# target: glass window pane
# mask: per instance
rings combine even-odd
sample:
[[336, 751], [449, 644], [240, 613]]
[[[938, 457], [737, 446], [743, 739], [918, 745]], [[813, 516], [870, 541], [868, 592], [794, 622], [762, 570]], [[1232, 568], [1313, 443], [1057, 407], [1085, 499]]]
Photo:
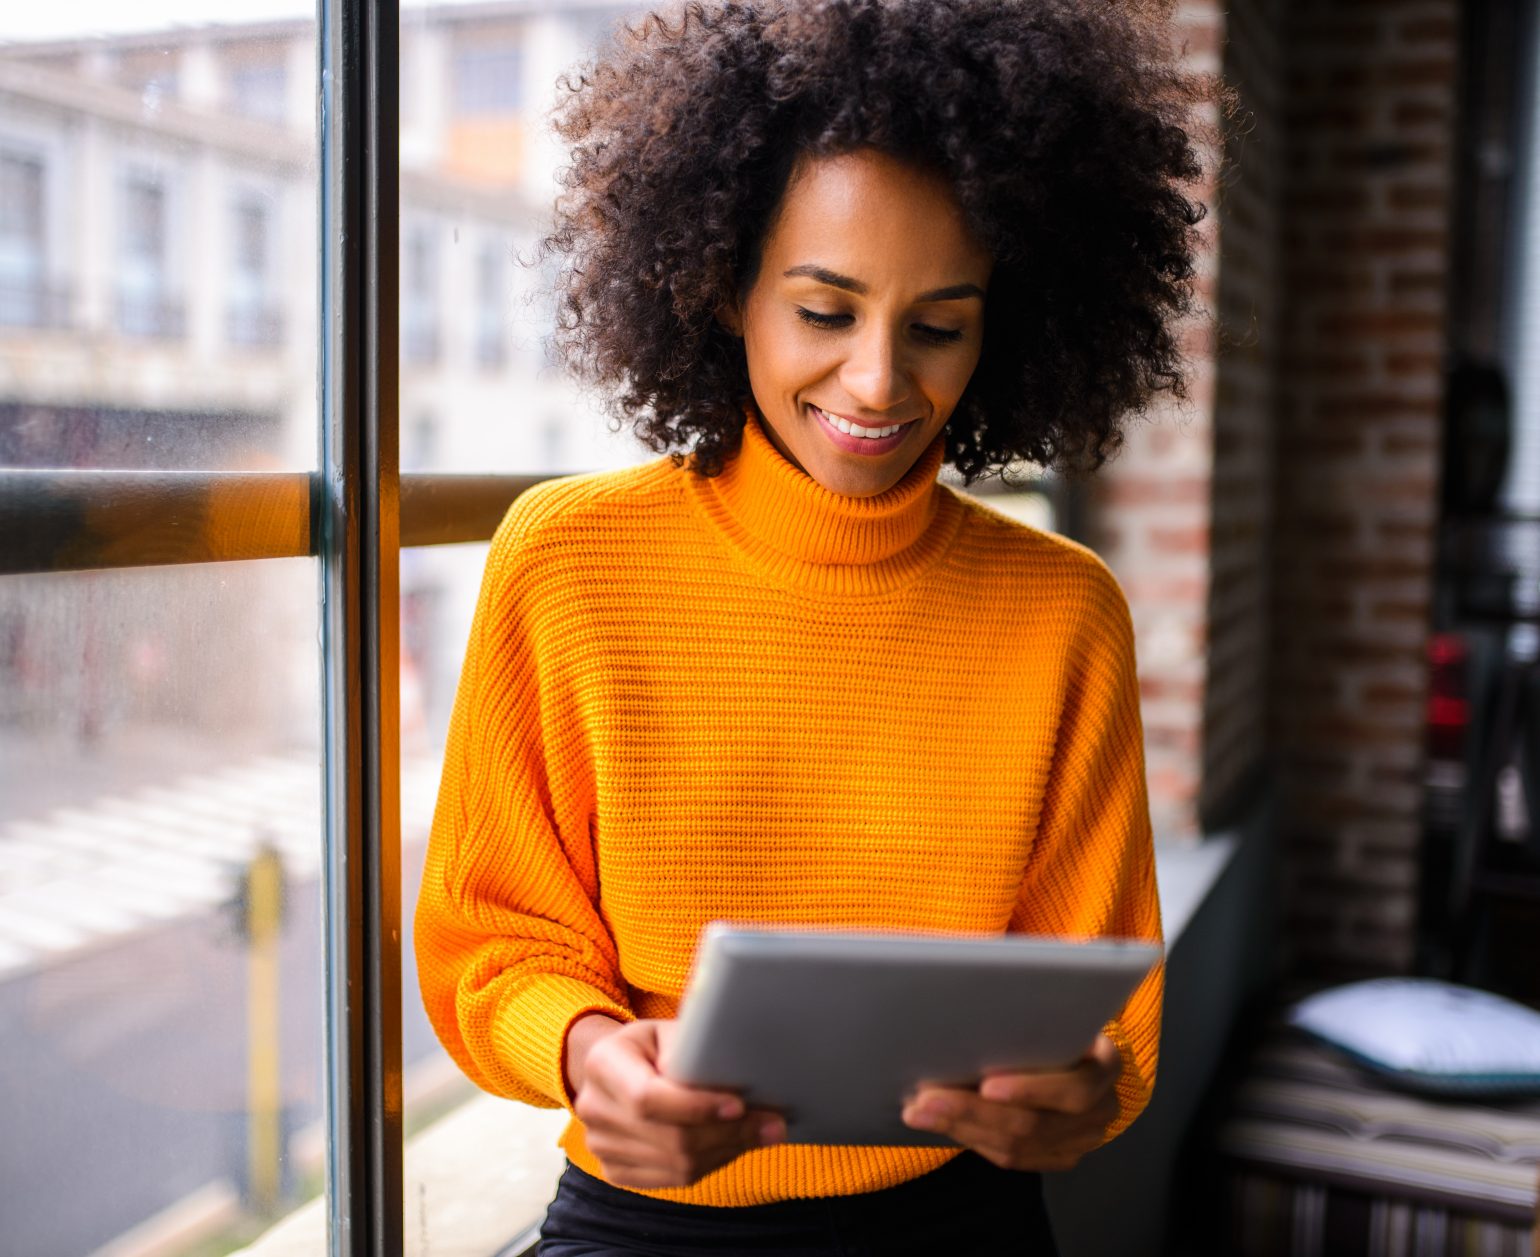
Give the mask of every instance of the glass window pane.
[[407, 1252], [426, 1255], [452, 1240], [457, 1251], [495, 1253], [540, 1218], [553, 1193], [563, 1158], [556, 1141], [566, 1121], [566, 1111], [530, 1108], [476, 1090], [444, 1052], [425, 1016], [417, 980], [412, 929], [449, 717], [488, 546], [479, 544], [404, 551], [401, 557], [402, 599], [401, 651], [402, 783], [403, 1056], [406, 1142], [404, 1162]]
[[[310, 558], [269, 562], [0, 578], [0, 1039], [8, 1049], [0, 1073], [9, 1136], [0, 1142], [1, 1249], [42, 1257], [100, 1251], [216, 1254], [238, 1249], [322, 1189], [321, 783], [318, 570]], [[169, 0], [155, 7], [6, 6], [0, 34], [0, 469], [311, 470], [317, 463], [315, 25], [303, 5], [277, 0], [266, 19], [210, 26], [206, 12]]]
[[229, 1252], [322, 1188], [319, 661], [316, 561], [297, 560], [0, 578], [0, 1044], [0, 1108], [7, 1116], [0, 1156], [5, 1251], [35, 1257], [73, 1257], [133, 1238], [165, 1254]]
[[51, 15], [10, 4], [0, 18], [0, 394], [0, 466], [102, 469], [313, 469], [317, 463], [317, 276], [315, 26], [291, 0], [271, 0], [272, 20], [208, 26], [206, 13], [168, 1], [133, 25], [128, 11], [115, 15], [98, 6], [53, 6]]
[[575, 386], [550, 359], [549, 336], [555, 321], [551, 267], [539, 265], [536, 246], [548, 224], [561, 154], [546, 124], [559, 75], [606, 39], [617, 20], [640, 11], [639, 5], [576, 3], [508, 6], [494, 16], [485, 5], [435, 4], [403, 9], [401, 20], [401, 365], [402, 471], [559, 473], [628, 465], [653, 456], [627, 435], [613, 434], [599, 400]]

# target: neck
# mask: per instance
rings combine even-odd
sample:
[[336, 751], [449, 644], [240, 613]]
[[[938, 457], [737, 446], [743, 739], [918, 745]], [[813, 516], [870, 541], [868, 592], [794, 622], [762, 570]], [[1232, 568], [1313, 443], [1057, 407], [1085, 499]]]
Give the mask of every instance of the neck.
[[693, 477], [700, 501], [737, 549], [782, 581], [832, 590], [877, 590], [906, 580], [934, 559], [955, 530], [957, 500], [936, 482], [944, 453], [944, 435], [939, 434], [894, 487], [865, 499], [835, 493], [812, 479], [775, 448], [756, 414], [747, 415], [740, 451], [716, 478]]

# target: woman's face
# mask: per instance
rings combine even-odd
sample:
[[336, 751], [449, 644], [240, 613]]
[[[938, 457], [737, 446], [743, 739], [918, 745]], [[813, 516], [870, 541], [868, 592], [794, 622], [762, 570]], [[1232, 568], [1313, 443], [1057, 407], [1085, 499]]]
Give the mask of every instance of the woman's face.
[[763, 246], [759, 274], [737, 308], [723, 317], [744, 339], [751, 389], [769, 438], [781, 454], [830, 491], [865, 498], [886, 491], [902, 478], [950, 418], [980, 357], [991, 258], [969, 233], [950, 189], [936, 176], [869, 149], [851, 154], [805, 160], [797, 166]]

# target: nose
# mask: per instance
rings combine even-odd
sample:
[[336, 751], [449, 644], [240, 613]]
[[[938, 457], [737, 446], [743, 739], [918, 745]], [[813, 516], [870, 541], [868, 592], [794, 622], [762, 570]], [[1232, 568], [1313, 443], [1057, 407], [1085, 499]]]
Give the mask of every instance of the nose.
[[887, 411], [907, 400], [912, 390], [907, 368], [893, 334], [885, 328], [871, 326], [853, 343], [850, 356], [845, 360], [840, 372], [840, 383], [852, 400], [871, 412]]

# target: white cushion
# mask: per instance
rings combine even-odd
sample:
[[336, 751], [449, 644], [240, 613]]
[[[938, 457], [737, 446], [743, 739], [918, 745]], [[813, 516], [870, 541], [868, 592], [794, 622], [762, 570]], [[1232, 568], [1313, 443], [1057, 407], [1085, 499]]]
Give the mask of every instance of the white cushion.
[[1450, 1093], [1520, 1093], [1540, 1090], [1540, 1012], [1487, 992], [1431, 979], [1391, 978], [1365, 981], [1330, 989], [1299, 1001], [1287, 1013], [1289, 1022], [1350, 1054], [1361, 1063], [1412, 1089]]

